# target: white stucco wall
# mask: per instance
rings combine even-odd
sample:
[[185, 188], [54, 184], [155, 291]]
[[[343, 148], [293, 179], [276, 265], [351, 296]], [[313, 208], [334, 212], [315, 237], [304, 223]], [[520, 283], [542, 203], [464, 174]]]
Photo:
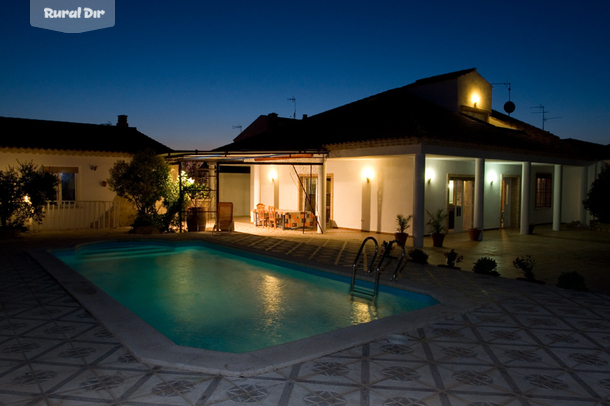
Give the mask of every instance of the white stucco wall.
[[[29, 152], [0, 152], [0, 169], [4, 170], [11, 166], [18, 166], [19, 161], [23, 163], [33, 161], [36, 165], [43, 166], [55, 166], [74, 167], [78, 168], [78, 174], [76, 177], [76, 199], [87, 201], [112, 201], [116, 195], [107, 187], [102, 186], [102, 182], [109, 178], [109, 171], [116, 161], [120, 159], [127, 161], [131, 161], [131, 157], [127, 155], [105, 156], [92, 154], [82, 155], [73, 155], [62, 153], [53, 153], [45, 154]], [[91, 169], [92, 166], [96, 167], [95, 170]]]
[[244, 173], [219, 173], [219, 201], [224, 202], [233, 202], [233, 216], [249, 216], [250, 210], [250, 174]]

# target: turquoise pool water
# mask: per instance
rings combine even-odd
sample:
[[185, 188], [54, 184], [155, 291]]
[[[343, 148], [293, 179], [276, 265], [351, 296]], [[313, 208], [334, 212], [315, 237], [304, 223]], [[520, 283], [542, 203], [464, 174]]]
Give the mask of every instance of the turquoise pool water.
[[429, 306], [437, 303], [432, 297], [380, 285], [380, 293], [375, 303], [351, 298], [349, 294], [349, 279], [332, 274], [271, 261], [265, 258], [202, 244], [162, 244], [104, 243], [83, 246], [71, 251], [57, 251], [52, 253], [178, 345], [236, 353], [243, 353], [279, 344]]

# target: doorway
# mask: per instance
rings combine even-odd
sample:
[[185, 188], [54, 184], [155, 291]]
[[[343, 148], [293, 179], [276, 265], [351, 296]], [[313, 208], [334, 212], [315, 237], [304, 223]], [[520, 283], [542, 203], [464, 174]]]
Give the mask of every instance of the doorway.
[[[310, 176], [308, 175], [299, 175], [300, 183], [302, 187], [299, 191], [299, 211], [310, 211], [315, 213], [317, 202], [317, 175]], [[328, 225], [332, 219], [333, 213], [332, 207], [333, 207], [333, 174], [327, 174], [326, 183], [326, 221]]]
[[520, 219], [520, 177], [514, 176], [508, 176], [502, 175], [501, 207], [500, 228], [512, 228], [519, 227]]
[[450, 176], [448, 186], [448, 203], [449, 225], [449, 230], [455, 232], [461, 232], [473, 227], [474, 192], [474, 177], [456, 176]]

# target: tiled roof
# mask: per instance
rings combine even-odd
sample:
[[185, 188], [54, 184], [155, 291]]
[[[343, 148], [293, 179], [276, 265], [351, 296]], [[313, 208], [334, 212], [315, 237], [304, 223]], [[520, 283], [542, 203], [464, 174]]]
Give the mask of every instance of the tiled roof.
[[301, 120], [295, 120], [272, 133], [268, 131], [215, 149], [219, 151], [300, 151], [343, 149], [358, 143], [369, 146], [405, 143], [452, 146], [477, 150], [491, 150], [533, 155], [558, 156], [581, 159], [599, 159], [599, 151], [595, 154], [595, 148], [577, 148], [572, 144], [549, 133], [494, 111], [493, 116], [510, 122], [516, 129], [502, 128], [463, 114], [451, 112], [410, 93], [406, 86], [378, 94]]
[[91, 151], [104, 152], [135, 153], [142, 150], [151, 149], [160, 154], [173, 151], [173, 150], [140, 132], [134, 127], [123, 127], [115, 126], [41, 120], [16, 118], [0, 117], [0, 147], [19, 148], [28, 148], [54, 150]]

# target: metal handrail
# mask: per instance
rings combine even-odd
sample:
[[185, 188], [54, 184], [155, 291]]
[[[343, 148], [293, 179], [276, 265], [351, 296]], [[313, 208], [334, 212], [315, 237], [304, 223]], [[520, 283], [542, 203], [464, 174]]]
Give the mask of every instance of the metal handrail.
[[[384, 260], [392, 250], [392, 246], [395, 242], [402, 250], [402, 254], [392, 275], [391, 281], [396, 281], [398, 272], [401, 266], [406, 254], [404, 245], [402, 245], [398, 240], [390, 241], [385, 249], [376, 269], [377, 275], [377, 280], [379, 277], [380, 271], [382, 264]], [[375, 287], [377, 290], [377, 282]]]
[[[357, 263], [360, 256], [368, 240], [372, 240], [375, 245], [375, 252], [371, 260], [367, 269], [367, 275], [371, 274], [374, 264], [376, 258], [378, 254], [379, 247], [378, 243], [374, 237], [370, 236], [363, 241], [359, 250], [356, 256], [353, 264], [351, 284], [350, 287], [350, 293], [354, 292], [356, 276]], [[379, 277], [378, 273], [376, 277], [375, 288], [373, 298], [376, 296], [378, 281], [379, 281]]]

